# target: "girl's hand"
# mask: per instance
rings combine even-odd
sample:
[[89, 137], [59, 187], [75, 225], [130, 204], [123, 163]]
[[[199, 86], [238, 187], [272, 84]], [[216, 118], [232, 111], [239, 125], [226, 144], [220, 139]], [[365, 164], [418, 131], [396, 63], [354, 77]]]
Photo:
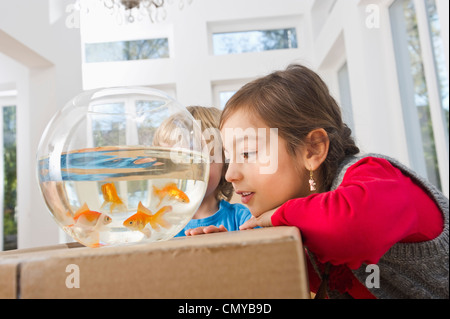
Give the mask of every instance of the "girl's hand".
[[278, 207], [274, 209], [273, 209], [262, 214], [257, 217], [252, 217], [239, 227], [240, 230], [252, 229], [259, 226], [260, 227], [272, 227], [271, 217], [278, 208]]
[[218, 227], [213, 225], [209, 225], [211, 226], [192, 228], [194, 229], [189, 229], [185, 231], [185, 235], [187, 236], [191, 236], [204, 234], [220, 232], [225, 232], [228, 230], [224, 227], [226, 226], [221, 225]]

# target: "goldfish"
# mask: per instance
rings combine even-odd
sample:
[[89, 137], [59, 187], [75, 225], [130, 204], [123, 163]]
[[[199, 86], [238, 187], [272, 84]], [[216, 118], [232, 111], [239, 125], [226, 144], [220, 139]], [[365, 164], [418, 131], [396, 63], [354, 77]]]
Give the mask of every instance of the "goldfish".
[[114, 184], [112, 183], [106, 183], [101, 186], [104, 202], [101, 207], [102, 210], [107, 204], [110, 204], [110, 214], [117, 206], [120, 211], [124, 211], [126, 210], [126, 206], [123, 202], [118, 195]]
[[161, 208], [158, 212], [154, 214], [139, 201], [137, 213], [133, 215], [127, 219], [123, 222], [123, 226], [131, 230], [135, 231], [139, 231], [143, 233], [148, 237], [150, 237], [150, 230], [146, 227], [149, 223], [152, 229], [158, 231], [160, 230], [160, 226], [164, 228], [169, 228], [171, 225], [162, 217], [168, 212], [172, 211], [172, 206], [165, 206]]
[[158, 205], [159, 206], [164, 198], [167, 196], [171, 199], [174, 199], [180, 202], [186, 203], [190, 202], [189, 198], [184, 192], [177, 188], [176, 184], [174, 183], [169, 183], [161, 189], [159, 189], [155, 186], [153, 186], [154, 193], [159, 197], [160, 201]]
[[157, 160], [156, 158], [146, 157], [141, 157], [139, 158], [133, 162], [133, 163], [137, 165], [142, 164], [154, 162], [158, 161]]
[[112, 218], [103, 213], [96, 212], [89, 209], [86, 203], [75, 213], [73, 218], [74, 224], [68, 226], [70, 227], [77, 226], [86, 228], [90, 230], [96, 230], [112, 222]]
[[75, 213], [73, 219], [73, 224], [67, 225], [68, 228], [66, 230], [74, 236], [78, 238], [85, 246], [93, 247], [94, 248], [104, 246], [100, 241], [100, 232], [103, 227], [111, 223], [112, 221], [111, 217], [105, 214], [90, 210], [86, 203]]

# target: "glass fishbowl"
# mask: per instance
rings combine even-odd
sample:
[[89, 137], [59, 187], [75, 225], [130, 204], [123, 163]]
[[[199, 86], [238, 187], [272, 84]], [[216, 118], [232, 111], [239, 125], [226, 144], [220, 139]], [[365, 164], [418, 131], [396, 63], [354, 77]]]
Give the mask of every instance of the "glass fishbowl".
[[42, 136], [37, 153], [37, 169], [39, 185], [46, 204], [57, 224], [75, 240], [86, 246], [96, 247], [168, 240], [180, 232], [192, 217], [203, 199], [209, 178], [209, 153], [199, 125], [185, 107], [161, 91], [149, 88], [128, 88], [92, 89], [75, 97], [53, 117]]

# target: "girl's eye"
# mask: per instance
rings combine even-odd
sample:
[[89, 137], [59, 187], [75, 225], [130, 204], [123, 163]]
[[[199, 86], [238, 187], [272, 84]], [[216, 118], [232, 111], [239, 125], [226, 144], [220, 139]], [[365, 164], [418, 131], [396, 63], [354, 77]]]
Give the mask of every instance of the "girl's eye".
[[242, 155], [244, 159], [250, 159], [248, 158], [252, 157], [256, 155], [256, 152], [243, 152]]

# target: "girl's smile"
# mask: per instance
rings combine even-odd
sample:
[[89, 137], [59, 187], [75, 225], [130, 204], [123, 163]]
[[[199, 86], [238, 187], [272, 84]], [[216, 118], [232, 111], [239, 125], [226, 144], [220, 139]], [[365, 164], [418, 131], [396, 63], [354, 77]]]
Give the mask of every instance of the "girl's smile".
[[236, 195], [237, 194], [241, 196], [241, 202], [246, 205], [250, 202], [253, 197], [253, 195], [256, 193], [252, 192], [248, 192], [236, 191]]

